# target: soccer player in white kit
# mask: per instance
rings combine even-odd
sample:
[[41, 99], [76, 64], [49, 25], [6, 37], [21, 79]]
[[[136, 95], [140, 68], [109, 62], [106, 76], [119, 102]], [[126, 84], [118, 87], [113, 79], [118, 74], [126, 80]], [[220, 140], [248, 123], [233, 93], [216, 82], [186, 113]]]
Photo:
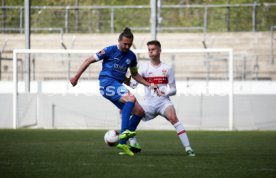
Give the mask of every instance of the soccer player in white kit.
[[[150, 61], [146, 63], [139, 69], [139, 73], [147, 82], [152, 83], [158, 86], [158, 90], [147, 87], [145, 87], [145, 94], [144, 101], [141, 105], [145, 112], [145, 117], [141, 120], [147, 121], [153, 119], [157, 116], [160, 115], [167, 119], [174, 127], [180, 140], [183, 145], [188, 156], [196, 156], [191, 146], [187, 134], [183, 124], [178, 120], [174, 106], [169, 97], [176, 94], [176, 87], [174, 74], [170, 66], [160, 61], [161, 46], [160, 41], [154, 40], [147, 43], [148, 49], [148, 53]], [[134, 137], [129, 139], [130, 147], [136, 148], [138, 147], [138, 152], [142, 149], [137, 141], [136, 137]]]

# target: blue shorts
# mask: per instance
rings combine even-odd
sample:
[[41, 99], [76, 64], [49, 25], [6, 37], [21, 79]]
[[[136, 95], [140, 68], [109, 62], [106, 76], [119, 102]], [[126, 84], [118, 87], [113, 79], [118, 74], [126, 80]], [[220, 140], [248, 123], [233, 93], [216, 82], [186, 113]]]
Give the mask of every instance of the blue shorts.
[[123, 84], [119, 82], [114, 79], [110, 78], [103, 78], [105, 79], [100, 79], [99, 83], [100, 87], [100, 92], [102, 96], [103, 96], [114, 104], [120, 109], [122, 109], [125, 103], [120, 102], [121, 97], [126, 93], [128, 92], [128, 90]]

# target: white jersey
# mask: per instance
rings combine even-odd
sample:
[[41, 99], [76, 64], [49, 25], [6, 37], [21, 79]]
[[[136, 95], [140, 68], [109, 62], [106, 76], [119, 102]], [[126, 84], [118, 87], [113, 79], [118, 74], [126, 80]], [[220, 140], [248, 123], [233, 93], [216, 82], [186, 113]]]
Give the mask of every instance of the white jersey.
[[[139, 67], [139, 73], [147, 82], [156, 84], [157, 85], [158, 85], [160, 91], [165, 92], [165, 96], [162, 96], [168, 98], [169, 98], [170, 95], [174, 95], [176, 91], [172, 93], [171, 93], [170, 89], [174, 89], [175, 91], [175, 80], [173, 72], [170, 66], [166, 64], [161, 62], [160, 65], [156, 66], [152, 65], [150, 62], [146, 62], [140, 69]], [[145, 100], [154, 100], [162, 98], [163, 97], [161, 97], [157, 96], [153, 89], [146, 87], [145, 88]]]
[[145, 94], [144, 101], [142, 105], [142, 106], [145, 111], [145, 116], [142, 120], [150, 120], [154, 118], [158, 115], [160, 115], [164, 116], [164, 114], [165, 110], [168, 106], [173, 105], [170, 100], [169, 96], [174, 95], [176, 92], [175, 80], [173, 72], [170, 66], [164, 63], [159, 64], [161, 65], [155, 66], [150, 63], [150, 62], [146, 62], [140, 69], [139, 67], [139, 73], [147, 82], [156, 84], [159, 88], [159, 90], [164, 92], [166, 94], [163, 96], [157, 96], [157, 95], [154, 91], [154, 90], [148, 87], [144, 87], [145, 89]]

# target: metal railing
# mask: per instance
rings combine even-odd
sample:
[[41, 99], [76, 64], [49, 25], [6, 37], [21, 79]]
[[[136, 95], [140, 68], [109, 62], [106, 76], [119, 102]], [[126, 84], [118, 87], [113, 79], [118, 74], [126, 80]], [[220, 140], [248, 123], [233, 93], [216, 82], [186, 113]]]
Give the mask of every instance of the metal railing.
[[[276, 23], [275, 18], [265, 26], [263, 26], [262, 22], [266, 22], [268, 17], [276, 16], [275, 11], [276, 3], [265, 3], [261, 4], [257, 3], [251, 4], [226, 4], [216, 5], [212, 4], [206, 5], [164, 5], [160, 6], [158, 21], [158, 31], [166, 31], [193, 30], [204, 29], [203, 32], [212, 31], [242, 31], [240, 30], [252, 31], [269, 30], [270, 26]], [[150, 31], [150, 5], [140, 5], [138, 6], [32, 6], [31, 11], [32, 27], [41, 28], [45, 27], [45, 23], [48, 27], [57, 28], [55, 27], [63, 28], [65, 33], [78, 32], [88, 33], [95, 32], [101, 32], [114, 33], [126, 26], [131, 26], [133, 29], [141, 31]], [[21, 34], [23, 30], [24, 14], [24, 6], [0, 6], [0, 27], [5, 28], [19, 28]], [[247, 26], [243, 27], [241, 22], [246, 22]], [[11, 21], [7, 19], [14, 19]]]
[[[61, 44], [63, 43], [63, 39], [64, 33], [63, 28], [59, 28], [43, 27], [44, 28], [40, 27], [34, 27], [36, 28], [31, 28], [31, 31], [36, 32], [40, 31], [41, 33], [41, 31], [52, 32], [56, 32], [60, 33], [60, 36]], [[9, 31], [13, 31], [22, 33], [24, 32], [24, 28], [0, 28], [1, 33], [2, 32]]]

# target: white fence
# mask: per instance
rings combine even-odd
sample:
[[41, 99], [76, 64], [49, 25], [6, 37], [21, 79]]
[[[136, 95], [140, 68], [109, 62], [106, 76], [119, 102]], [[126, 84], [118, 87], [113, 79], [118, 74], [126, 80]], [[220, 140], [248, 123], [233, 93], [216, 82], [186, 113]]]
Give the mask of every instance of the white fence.
[[[34, 93], [26, 94], [20, 94], [19, 99], [20, 108], [19, 113], [21, 116], [17, 123], [20, 127], [43, 128], [93, 129], [107, 129], [111, 128], [120, 129], [120, 118], [119, 111], [108, 101], [98, 94], [98, 81], [93, 81], [89, 82], [85, 81], [79, 83], [79, 87], [75, 88], [68, 86], [68, 82], [60, 82], [46, 81], [39, 84], [32, 84]], [[211, 80], [207, 86], [205, 81], [177, 81], [178, 95], [171, 98], [176, 108], [179, 119], [183, 122], [186, 128], [190, 130], [228, 130], [228, 96], [217, 92], [223, 90], [221, 82], [212, 82]], [[270, 82], [253, 81], [249, 82], [234, 82], [234, 109], [233, 130], [276, 130], [276, 112], [275, 108], [276, 104], [276, 82]], [[0, 128], [13, 128], [12, 115], [12, 94], [10, 89], [12, 86], [12, 82], [1, 82], [0, 99], [0, 104], [2, 112], [0, 112]], [[138, 128], [143, 130], [148, 129], [169, 130], [174, 128], [163, 118], [159, 117], [154, 120], [147, 122], [141, 122]], [[135, 94], [138, 98], [142, 103], [142, 90], [138, 87]], [[18, 86], [19, 91], [24, 89], [24, 84], [20, 82]]]

